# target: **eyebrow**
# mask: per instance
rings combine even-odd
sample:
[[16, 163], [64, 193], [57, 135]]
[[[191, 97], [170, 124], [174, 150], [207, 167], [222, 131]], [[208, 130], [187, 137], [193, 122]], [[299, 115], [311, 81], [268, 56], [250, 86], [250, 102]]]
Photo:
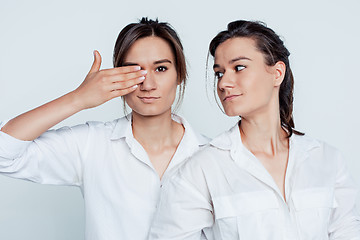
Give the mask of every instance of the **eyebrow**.
[[[240, 57], [237, 57], [229, 61], [229, 64], [231, 64], [237, 61], [242, 60], [247, 60], [252, 61], [250, 58], [242, 56], [238, 56]], [[213, 69], [218, 68], [221, 66], [218, 64], [214, 64], [213, 67]]]
[[[156, 65], [157, 64], [166, 63], [171, 63], [169, 64], [173, 63], [168, 59], [162, 59], [160, 60], [155, 61], [152, 63]], [[139, 64], [131, 62], [126, 62], [121, 65], [123, 66], [138, 66]]]
[[137, 66], [140, 64], [130, 62], [126, 62], [121, 65], [123, 66]]
[[167, 63], [171, 63], [169, 64], [173, 63], [169, 60], [167, 59], [160, 59], [162, 60], [158, 60], [154, 62], [154, 64]]

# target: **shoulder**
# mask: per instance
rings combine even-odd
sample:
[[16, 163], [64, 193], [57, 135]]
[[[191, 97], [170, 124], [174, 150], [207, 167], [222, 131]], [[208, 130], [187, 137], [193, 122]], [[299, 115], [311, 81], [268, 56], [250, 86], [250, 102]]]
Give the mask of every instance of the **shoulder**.
[[121, 118], [116, 119], [109, 121], [104, 122], [98, 121], [90, 121], [86, 122], [86, 126], [87, 124], [91, 129], [103, 131], [111, 131], [115, 129], [115, 128], [124, 127], [128, 125], [129, 124], [129, 120], [125, 117], [123, 117]]
[[103, 136], [110, 138], [116, 131], [116, 129], [124, 129], [128, 121], [124, 116], [123, 118], [121, 118], [105, 122], [97, 121], [87, 121], [87, 122], [83, 124], [79, 124], [71, 127], [63, 127], [57, 130], [58, 131], [70, 131], [74, 134], [78, 136], [86, 135], [87, 136], [91, 138], [95, 138]]
[[196, 139], [200, 148], [201, 149], [207, 146], [211, 140], [212, 139], [202, 134], [195, 132], [194, 132]]
[[325, 141], [321, 140], [306, 135], [302, 136], [296, 135], [291, 137], [292, 144], [300, 151], [303, 151], [307, 155], [314, 161], [317, 161], [322, 164], [326, 164], [328, 166], [336, 166], [343, 161], [343, 156], [339, 149], [338, 149]]
[[210, 141], [202, 148], [189, 159], [186, 167], [190, 169], [193, 168], [199, 168], [207, 170], [211, 172], [219, 168], [220, 165], [224, 164], [228, 161], [232, 160], [231, 154], [231, 150], [237, 146], [240, 137], [236, 135], [238, 131], [236, 125], [230, 129], [220, 134]]
[[185, 129], [186, 135], [188, 136], [188, 140], [194, 141], [198, 143], [198, 146], [202, 147], [208, 144], [211, 140], [211, 139], [203, 134], [200, 133], [195, 130], [194, 129], [188, 121], [183, 117], [179, 115], [173, 113], [172, 115], [172, 119], [182, 125]]
[[[82, 125], [86, 125], [88, 128], [100, 130], [113, 129], [117, 124], [121, 124], [122, 121], [123, 123], [123, 118], [119, 118], [114, 120], [105, 122], [97, 121], [88, 121], [84, 124], [82, 124]], [[74, 126], [77, 127], [82, 126], [80, 125]]]
[[291, 139], [293, 142], [293, 143], [307, 151], [319, 151], [333, 153], [338, 153], [339, 151], [338, 149], [325, 141], [317, 139], [307, 135], [303, 135], [303, 136], [294, 134], [291, 138]]
[[179, 171], [184, 176], [187, 178], [196, 179], [196, 176], [203, 175], [213, 175], [217, 171], [219, 171], [222, 167], [220, 166], [231, 159], [229, 151], [219, 149], [209, 144], [203, 147], [188, 159], [184, 164]]

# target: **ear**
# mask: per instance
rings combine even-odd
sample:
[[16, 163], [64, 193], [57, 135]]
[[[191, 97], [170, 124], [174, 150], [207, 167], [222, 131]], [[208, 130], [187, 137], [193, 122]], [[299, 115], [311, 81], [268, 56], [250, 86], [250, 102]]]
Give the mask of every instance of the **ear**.
[[284, 79], [286, 71], [286, 66], [284, 62], [280, 61], [279, 61], [273, 66], [275, 71], [274, 86], [280, 86], [282, 82]]

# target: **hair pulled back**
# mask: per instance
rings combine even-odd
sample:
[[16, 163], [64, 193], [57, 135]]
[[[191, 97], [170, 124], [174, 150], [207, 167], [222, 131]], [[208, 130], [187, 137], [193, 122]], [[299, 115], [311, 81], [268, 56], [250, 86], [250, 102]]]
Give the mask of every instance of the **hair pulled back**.
[[294, 129], [293, 110], [293, 96], [294, 80], [289, 61], [289, 57], [290, 53], [278, 35], [271, 29], [267, 27], [265, 23], [256, 21], [237, 20], [229, 23], [226, 30], [219, 33], [213, 38], [209, 46], [209, 51], [212, 56], [215, 57], [215, 51], [219, 45], [229, 39], [239, 37], [252, 38], [256, 43], [257, 49], [264, 55], [265, 63], [269, 66], [274, 66], [277, 62], [281, 61], [286, 65], [286, 69], [284, 79], [280, 86], [279, 95], [280, 116], [281, 124], [288, 132], [288, 137], [291, 137], [293, 133], [300, 135], [304, 135], [304, 134]]
[[165, 22], [159, 22], [158, 19], [152, 20], [144, 17], [137, 23], [132, 23], [125, 26], [119, 34], [115, 44], [113, 55], [113, 63], [114, 67], [119, 67], [123, 66], [124, 61], [129, 50], [132, 45], [138, 40], [142, 38], [154, 36], [154, 37], [158, 37], [166, 41], [170, 46], [172, 50], [174, 56], [177, 75], [179, 86], [179, 94], [175, 109], [180, 105], [183, 99], [184, 94], [187, 75], [186, 62], [181, 41], [178, 35], [169, 23]]

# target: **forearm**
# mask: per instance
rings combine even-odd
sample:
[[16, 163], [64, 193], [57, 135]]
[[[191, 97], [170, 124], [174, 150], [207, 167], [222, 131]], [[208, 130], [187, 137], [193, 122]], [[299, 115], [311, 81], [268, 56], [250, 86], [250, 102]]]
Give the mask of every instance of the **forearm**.
[[82, 107], [76, 96], [74, 92], [71, 92], [52, 101], [34, 109], [20, 115], [9, 121], [1, 130], [2, 131], [18, 139], [23, 140], [30, 141], [35, 139], [43, 133], [58, 123], [76, 113], [82, 110]]
[[9, 121], [1, 130], [2, 131], [18, 139], [30, 141], [34, 140], [47, 130], [63, 120], [84, 109], [96, 107], [114, 98], [122, 96], [134, 91], [141, 82], [145, 79], [146, 71], [140, 71], [140, 66], [129, 66], [110, 69], [100, 70], [101, 60], [101, 56], [96, 50], [94, 53], [94, 62], [88, 74], [85, 79], [79, 87], [73, 91], [61, 97], [21, 115]]

